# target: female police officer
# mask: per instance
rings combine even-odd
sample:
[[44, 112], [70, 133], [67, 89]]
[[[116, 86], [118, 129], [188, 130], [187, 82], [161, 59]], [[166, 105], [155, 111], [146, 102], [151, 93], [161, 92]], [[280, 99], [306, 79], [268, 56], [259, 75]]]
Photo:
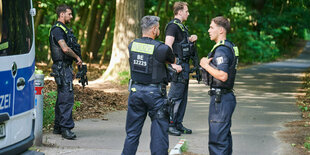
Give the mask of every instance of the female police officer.
[[159, 17], [155, 16], [146, 16], [141, 19], [142, 38], [139, 38], [130, 43], [129, 47], [131, 78], [132, 84], [129, 85], [130, 94], [128, 100], [128, 109], [126, 123], [126, 133], [127, 133], [122, 154], [125, 155], [133, 155], [136, 153], [139, 142], [139, 138], [141, 133], [144, 122], [148, 112], [152, 122], [151, 129], [151, 154], [156, 155], [163, 155], [168, 154], [168, 148], [169, 144], [168, 139], [168, 120], [166, 88], [167, 82], [167, 72], [165, 63], [175, 63], [175, 58], [170, 47], [158, 41], [154, 40], [159, 34]]

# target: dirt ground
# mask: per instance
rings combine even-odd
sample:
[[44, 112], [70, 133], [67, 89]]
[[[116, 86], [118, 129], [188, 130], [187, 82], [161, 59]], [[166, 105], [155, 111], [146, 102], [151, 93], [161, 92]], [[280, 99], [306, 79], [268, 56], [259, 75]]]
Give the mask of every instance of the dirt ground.
[[[79, 85], [74, 85], [74, 95], [75, 101], [78, 101], [82, 104], [76, 108], [76, 112], [73, 113], [74, 120], [78, 120], [90, 118], [100, 118], [106, 120], [103, 115], [110, 111], [123, 110], [127, 108], [127, 102], [128, 94], [124, 93], [115, 93], [107, 92], [100, 90], [95, 90], [87, 87], [87, 85], [84, 89]], [[47, 93], [51, 91], [56, 91], [56, 84], [54, 81], [50, 80], [45, 80], [45, 92]], [[115, 89], [123, 89], [123, 86], [112, 85], [106, 84], [107, 88], [115, 87]]]
[[[104, 120], [108, 120], [104, 116], [107, 112], [127, 109], [127, 104], [128, 92], [123, 90], [127, 90], [127, 85], [121, 85], [109, 82], [102, 83], [93, 85], [88, 85], [84, 88], [77, 84], [74, 85], [74, 100], [80, 102], [80, 105], [76, 107], [76, 112], [73, 113], [74, 120], [78, 120], [92, 118], [100, 118]], [[106, 68], [106, 66], [98, 67], [100, 66], [96, 64], [92, 64], [90, 68], [88, 67], [87, 75], [89, 81], [95, 80], [101, 76], [103, 72]], [[49, 77], [46, 79], [54, 79], [48, 75], [51, 73], [51, 67], [49, 67], [44, 63], [37, 63], [36, 66], [38, 69], [42, 70], [46, 77]], [[57, 87], [55, 82], [52, 80], [45, 80], [44, 85], [45, 93], [52, 91], [56, 91]], [[77, 72], [75, 69], [75, 73]], [[113, 91], [111, 92], [111, 88]]]
[[[286, 128], [285, 130], [278, 133], [278, 135], [282, 141], [286, 142], [292, 146], [292, 150], [297, 154], [302, 155], [310, 155], [310, 151], [305, 147], [305, 143], [308, 143], [310, 146], [310, 96], [309, 98], [310, 86], [309, 82], [310, 80], [310, 68], [302, 79], [303, 81], [303, 86], [297, 92], [301, 95], [296, 96], [297, 100], [296, 105], [298, 107], [307, 107], [307, 109], [301, 112], [301, 118], [302, 119], [291, 122], [289, 122], [284, 125]], [[300, 53], [304, 46], [305, 41], [299, 45], [301, 46], [296, 47], [296, 52], [297, 50], [299, 54]], [[310, 148], [309, 145], [308, 148]]]

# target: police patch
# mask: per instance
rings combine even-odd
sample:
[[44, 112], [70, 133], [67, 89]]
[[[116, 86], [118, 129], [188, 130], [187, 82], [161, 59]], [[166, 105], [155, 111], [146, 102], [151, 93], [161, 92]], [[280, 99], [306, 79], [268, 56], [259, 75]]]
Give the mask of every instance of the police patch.
[[220, 57], [216, 58], [217, 65], [219, 65], [223, 63], [223, 57]]

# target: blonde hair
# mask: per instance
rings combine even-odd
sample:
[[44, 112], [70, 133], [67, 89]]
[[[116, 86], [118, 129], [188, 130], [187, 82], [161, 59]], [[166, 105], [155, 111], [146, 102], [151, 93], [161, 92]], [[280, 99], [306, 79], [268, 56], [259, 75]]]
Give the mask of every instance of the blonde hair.
[[175, 16], [176, 15], [179, 13], [177, 12], [184, 9], [184, 6], [188, 6], [188, 3], [186, 2], [177, 1], [179, 2], [175, 2], [173, 6], [173, 11]]

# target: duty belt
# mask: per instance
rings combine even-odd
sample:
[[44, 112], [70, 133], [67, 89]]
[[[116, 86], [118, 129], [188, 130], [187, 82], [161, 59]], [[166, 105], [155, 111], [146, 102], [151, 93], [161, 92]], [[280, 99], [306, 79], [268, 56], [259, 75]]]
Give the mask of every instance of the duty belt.
[[216, 92], [220, 92], [220, 94], [225, 94], [233, 92], [233, 90], [232, 89], [228, 89], [214, 88], [210, 88], [212, 89], [208, 91], [208, 94], [211, 96], [216, 95]]
[[59, 65], [61, 65], [66, 68], [71, 67], [73, 67], [71, 66], [73, 65], [68, 62], [61, 61], [58, 61], [54, 62], [54, 64]]
[[142, 83], [134, 81], [131, 83], [136, 84], [146, 86], [161, 87], [166, 87], [166, 85], [162, 83], [156, 84], [154, 84]]

